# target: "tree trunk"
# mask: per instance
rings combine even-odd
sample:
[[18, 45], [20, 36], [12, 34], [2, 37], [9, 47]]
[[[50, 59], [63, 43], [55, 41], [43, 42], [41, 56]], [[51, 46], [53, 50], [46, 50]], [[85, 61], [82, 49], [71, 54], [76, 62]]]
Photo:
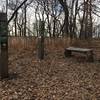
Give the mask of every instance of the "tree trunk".
[[26, 28], [27, 18], [26, 14], [27, 6], [25, 3], [24, 8], [25, 6], [24, 11], [24, 36], [26, 36]]
[[44, 26], [44, 21], [40, 21], [40, 28], [39, 26], [40, 30], [39, 28], [40, 33], [40, 37], [38, 39], [38, 58], [41, 60], [45, 59], [44, 58], [44, 32], [45, 28], [44, 30], [45, 24]]
[[15, 15], [15, 21], [14, 19], [15, 25], [15, 36], [17, 36], [17, 11]]
[[81, 27], [80, 32], [80, 36], [78, 37], [82, 38], [86, 38], [85, 37], [84, 25], [85, 15], [85, 9], [86, 11], [85, 4], [85, 0], [84, 1], [84, 8], [83, 17], [81, 21], [80, 19]]
[[55, 38], [55, 34], [56, 26], [56, 18], [54, 16], [53, 25], [53, 38]]
[[66, 36], [69, 36], [69, 19], [68, 21], [69, 17], [69, 12], [68, 7], [66, 3], [66, 0], [65, 1], [61, 0], [59, 0], [59, 2], [62, 6], [65, 14], [64, 25], [64, 31]]
[[78, 6], [79, 0], [77, 0], [75, 6], [75, 15], [73, 19], [73, 28], [72, 32], [75, 38], [76, 36], [76, 19], [78, 12]]

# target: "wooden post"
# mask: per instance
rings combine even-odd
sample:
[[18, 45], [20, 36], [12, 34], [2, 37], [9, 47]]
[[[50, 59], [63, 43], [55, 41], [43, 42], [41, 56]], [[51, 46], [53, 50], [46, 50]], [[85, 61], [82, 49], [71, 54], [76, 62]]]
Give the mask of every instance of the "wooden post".
[[8, 78], [9, 74], [8, 76], [8, 34], [7, 29], [8, 31], [7, 26], [7, 14], [5, 13], [0, 13], [0, 48], [1, 46], [0, 51], [0, 73], [1, 79]]
[[41, 60], [45, 59], [44, 58], [44, 33], [45, 27], [44, 29], [45, 25], [44, 21], [40, 21], [39, 25], [40, 23], [39, 28], [39, 33], [40, 35], [38, 39], [38, 58]]
[[94, 56], [93, 58], [94, 55], [92, 49], [89, 53], [88, 51], [87, 57], [88, 55], [87, 59], [88, 57], [87, 61], [92, 62], [94, 62]]

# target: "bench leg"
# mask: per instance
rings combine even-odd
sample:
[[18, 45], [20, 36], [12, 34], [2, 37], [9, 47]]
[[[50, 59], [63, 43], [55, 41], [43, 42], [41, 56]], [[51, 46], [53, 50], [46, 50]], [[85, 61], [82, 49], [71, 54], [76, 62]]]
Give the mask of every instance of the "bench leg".
[[93, 52], [91, 51], [88, 55], [88, 60], [89, 62], [93, 62], [94, 61]]
[[64, 52], [65, 57], [71, 57], [72, 53], [70, 50], [66, 50], [66, 48]]

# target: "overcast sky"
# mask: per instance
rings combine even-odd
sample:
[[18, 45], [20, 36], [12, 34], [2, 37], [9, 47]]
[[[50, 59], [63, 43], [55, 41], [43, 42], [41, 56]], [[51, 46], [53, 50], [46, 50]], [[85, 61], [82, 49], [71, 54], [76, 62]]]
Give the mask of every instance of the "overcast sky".
[[0, 11], [4, 10], [5, 12], [6, 10], [6, 0], [0, 0]]

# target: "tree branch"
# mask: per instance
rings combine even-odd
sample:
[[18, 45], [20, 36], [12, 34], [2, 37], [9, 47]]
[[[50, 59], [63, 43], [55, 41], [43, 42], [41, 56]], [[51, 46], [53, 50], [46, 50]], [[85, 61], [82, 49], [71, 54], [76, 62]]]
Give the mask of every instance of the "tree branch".
[[12, 20], [16, 13], [23, 5], [24, 4], [28, 1], [26, 0], [24, 0], [16, 9], [8, 21], [7, 24], [9, 24], [11, 20]]

